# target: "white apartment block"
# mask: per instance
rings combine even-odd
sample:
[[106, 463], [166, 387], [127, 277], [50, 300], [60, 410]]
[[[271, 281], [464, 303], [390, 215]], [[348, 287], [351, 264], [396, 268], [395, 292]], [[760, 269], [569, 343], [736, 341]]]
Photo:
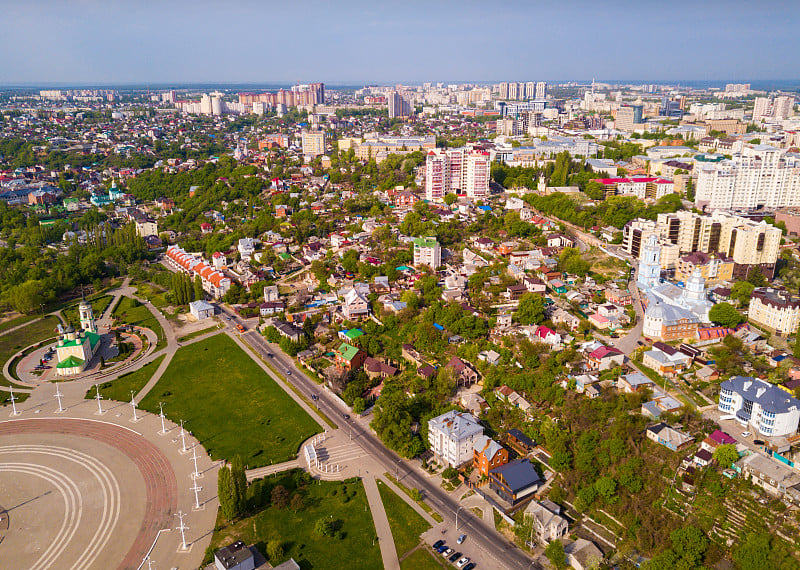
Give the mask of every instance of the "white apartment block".
[[468, 413], [462, 413], [453, 410], [430, 420], [428, 424], [428, 440], [430, 448], [437, 458], [453, 467], [457, 467], [473, 460], [475, 444], [483, 434], [483, 428], [475, 417]]
[[482, 198], [489, 195], [490, 156], [488, 152], [470, 147], [465, 147], [457, 149], [435, 149], [428, 152], [426, 163], [425, 196], [428, 201], [441, 201], [447, 193], [462, 193], [471, 198]]
[[441, 248], [435, 237], [428, 237], [426, 238], [416, 238], [414, 241], [414, 250], [413, 263], [415, 267], [422, 265], [426, 265], [434, 270], [441, 265]]
[[800, 297], [793, 295], [787, 291], [770, 288], [757, 288], [752, 293], [749, 307], [748, 316], [750, 321], [779, 335], [787, 336], [795, 333], [800, 325]]
[[736, 419], [744, 426], [748, 426], [761, 435], [771, 437], [781, 437], [793, 435], [797, 431], [800, 420], [800, 402], [781, 388], [758, 378], [735, 376], [720, 384], [720, 393], [718, 408], [722, 413], [735, 415]]
[[752, 147], [745, 147], [741, 154], [734, 155], [732, 159], [713, 164], [705, 164], [700, 167], [696, 187], [695, 202], [698, 207], [706, 207], [711, 210], [751, 209], [762, 208], [771, 209], [800, 206], [800, 159], [781, 150], [767, 145], [759, 145]]

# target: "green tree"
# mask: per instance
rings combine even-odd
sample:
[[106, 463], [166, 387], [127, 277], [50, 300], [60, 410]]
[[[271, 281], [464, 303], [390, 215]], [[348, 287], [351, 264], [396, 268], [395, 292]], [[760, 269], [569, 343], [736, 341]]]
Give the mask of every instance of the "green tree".
[[545, 317], [545, 307], [543, 297], [535, 293], [526, 293], [521, 297], [517, 311], [514, 314], [514, 319], [521, 324], [526, 325], [531, 325], [541, 323]]
[[335, 532], [335, 528], [332, 519], [328, 518], [321, 518], [316, 521], [314, 529], [316, 533], [320, 536], [327, 537], [333, 536]]
[[270, 495], [271, 499], [271, 504], [279, 508], [285, 508], [289, 503], [289, 495], [287, 490], [284, 486], [280, 485], [276, 485], [272, 490]]
[[196, 274], [194, 281], [194, 300], [201, 300], [204, 298], [204, 294], [202, 286], [202, 281], [200, 276]]
[[290, 508], [296, 513], [304, 508], [305, 504], [302, 494], [299, 492], [295, 492], [292, 496], [290, 503]]
[[747, 281], [756, 287], [764, 287], [768, 285], [768, 282], [759, 267], [754, 266], [749, 270], [747, 277]]
[[723, 302], [715, 305], [709, 310], [709, 319], [716, 324], [726, 327], [734, 327], [744, 321], [745, 317], [738, 312], [733, 306], [728, 303]]
[[603, 499], [606, 503], [611, 504], [615, 503], [617, 499], [616, 493], [617, 487], [617, 483], [613, 477], [605, 476], [596, 481], [594, 487], [597, 492]]
[[556, 539], [548, 544], [547, 548], [545, 550], [545, 555], [553, 566], [558, 570], [562, 570], [568, 567], [563, 546], [560, 540]]
[[456, 199], [458, 199], [456, 195], [452, 193], [447, 193], [444, 198], [444, 202], [449, 206], [450, 206], [458, 200]]
[[731, 299], [738, 300], [740, 307], [748, 307], [751, 295], [755, 286], [747, 281], [738, 281], [731, 289]]
[[690, 569], [700, 566], [708, 546], [708, 540], [699, 528], [692, 526], [688, 526], [674, 530], [669, 534], [672, 541], [672, 549]]
[[730, 467], [730, 465], [739, 459], [739, 457], [734, 444], [723, 444], [716, 448], [713, 453], [713, 458], [721, 467], [726, 468]]
[[760, 570], [769, 567], [770, 549], [770, 536], [766, 533], [749, 533], [740, 547], [733, 551], [733, 559], [741, 570]]
[[266, 549], [267, 555], [270, 560], [274, 562], [284, 557], [285, 552], [281, 541], [277, 539], [271, 539], [267, 544]]
[[244, 465], [241, 456], [237, 454], [233, 458], [231, 465], [231, 473], [235, 492], [236, 504], [236, 510], [238, 515], [243, 515], [246, 506], [247, 480]]
[[226, 520], [231, 520], [237, 515], [237, 497], [231, 469], [226, 466], [220, 469], [218, 476], [218, 494], [222, 513]]

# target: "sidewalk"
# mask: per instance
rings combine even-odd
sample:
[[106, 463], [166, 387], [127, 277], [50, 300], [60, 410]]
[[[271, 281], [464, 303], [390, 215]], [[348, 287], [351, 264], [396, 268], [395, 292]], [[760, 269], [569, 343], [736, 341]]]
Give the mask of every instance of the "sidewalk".
[[374, 475], [364, 475], [363, 482], [373, 519], [380, 546], [384, 569], [399, 570], [400, 565], [389, 523], [376, 481]]

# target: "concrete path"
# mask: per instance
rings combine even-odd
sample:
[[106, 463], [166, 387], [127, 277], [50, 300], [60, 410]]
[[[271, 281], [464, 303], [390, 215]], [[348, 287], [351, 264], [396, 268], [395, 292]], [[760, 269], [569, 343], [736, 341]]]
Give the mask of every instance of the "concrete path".
[[23, 328], [38, 321], [42, 319], [42, 317], [38, 317], [34, 319], [16, 326], [7, 330], [0, 332], [0, 336], [2, 336], [18, 330]]
[[373, 519], [379, 542], [384, 569], [391, 570], [399, 570], [400, 566], [390, 526], [374, 475], [364, 475], [363, 482]]
[[303, 468], [304, 464], [298, 459], [293, 460], [277, 464], [254, 469], [246, 470], [246, 476], [248, 481], [251, 481], [269, 476], [270, 475], [297, 468]]

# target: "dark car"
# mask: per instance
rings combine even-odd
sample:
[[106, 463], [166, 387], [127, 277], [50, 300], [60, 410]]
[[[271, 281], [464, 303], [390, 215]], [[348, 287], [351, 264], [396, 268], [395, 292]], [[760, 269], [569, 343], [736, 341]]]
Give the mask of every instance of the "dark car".
[[351, 419], [350, 418], [350, 415], [348, 414], [343, 414], [343, 418], [347, 420]]
[[435, 549], [437, 553], [441, 553], [448, 549], [447, 545], [445, 544], [443, 544], [436, 548]]
[[433, 545], [433, 549], [435, 550], [437, 549], [444, 544], [444, 541], [442, 540], [437, 540]]
[[461, 552], [454, 552], [448, 559], [451, 563], [455, 563], [457, 560], [461, 558], [462, 554]]
[[311, 394], [311, 396], [312, 400], [316, 401], [318, 398], [319, 397], [315, 394]]
[[473, 570], [475, 567], [476, 566], [474, 562], [470, 562], [470, 563], [465, 566], [464, 566], [462, 570]]

